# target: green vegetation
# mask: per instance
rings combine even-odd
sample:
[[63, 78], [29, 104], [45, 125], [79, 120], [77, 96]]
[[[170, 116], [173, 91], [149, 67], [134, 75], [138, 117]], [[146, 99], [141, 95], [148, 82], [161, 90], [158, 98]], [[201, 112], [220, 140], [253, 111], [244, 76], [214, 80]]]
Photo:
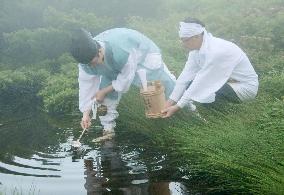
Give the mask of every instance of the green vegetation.
[[[240, 192], [260, 194], [283, 194], [283, 175], [284, 171], [283, 167], [284, 163], [283, 154], [284, 100], [278, 100], [261, 93], [256, 101], [240, 105], [234, 105], [229, 103], [221, 108], [219, 104], [208, 107], [199, 106], [200, 114], [208, 122], [204, 122], [193, 114], [183, 111], [169, 121], [145, 120], [143, 113], [137, 113], [125, 109], [127, 105], [134, 105], [133, 97], [136, 94], [130, 94], [124, 100], [125, 105], [120, 105], [122, 115], [119, 128], [124, 130], [123, 137], [130, 131], [140, 137], [148, 138], [147, 142], [167, 149], [170, 153], [172, 158], [176, 159], [176, 163], [185, 169], [189, 176], [197, 185], [199, 181], [213, 187], [206, 192], [215, 193], [222, 192], [233, 193]], [[143, 121], [137, 125], [137, 121]], [[141, 101], [141, 109], [143, 109]], [[215, 181], [211, 179], [215, 177]]]
[[153, 0], [149, 1], [131, 0], [118, 1], [113, 0], [105, 2], [94, 0], [85, 0], [81, 1], [69, 0], [56, 1], [52, 0], [35, 1], [31, 0], [2, 0], [0, 10], [0, 114], [7, 109], [27, 109], [33, 105], [41, 106], [43, 110], [49, 113], [67, 113], [78, 114], [77, 102], [78, 96], [77, 71], [76, 63], [67, 52], [70, 42], [70, 30], [79, 27], [85, 27], [95, 34], [107, 29], [115, 27], [127, 27], [139, 30], [155, 41], [162, 50], [166, 64], [178, 75], [183, 67], [187, 54], [181, 47], [177, 36], [178, 22], [188, 16], [198, 17], [205, 22], [207, 29], [215, 35], [233, 41], [246, 51], [260, 77], [260, 90], [257, 99], [251, 102], [238, 105], [229, 104], [221, 105], [217, 103], [208, 107], [198, 105], [201, 116], [207, 119], [206, 123], [193, 114], [185, 110], [169, 120], [149, 120], [144, 117], [142, 102], [137, 105], [138, 91], [134, 88], [124, 97], [119, 107], [120, 112], [119, 123], [119, 135], [124, 136], [130, 132], [144, 138], [149, 142], [168, 150], [172, 158], [177, 160], [175, 166], [179, 165], [187, 173], [192, 185], [200, 183], [207, 183], [210, 187], [207, 192], [218, 193], [284, 194], [284, 132], [284, 24], [284, 0], [263, 1], [265, 0], [240, 1], [220, 0], [215, 1], [205, 0], [196, 1], [186, 0]]

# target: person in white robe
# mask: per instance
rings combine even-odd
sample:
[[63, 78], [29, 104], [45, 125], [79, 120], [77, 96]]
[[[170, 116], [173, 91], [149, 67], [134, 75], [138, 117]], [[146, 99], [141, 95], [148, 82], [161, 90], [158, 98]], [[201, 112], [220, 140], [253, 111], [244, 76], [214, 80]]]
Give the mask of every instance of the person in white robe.
[[179, 36], [184, 47], [189, 49], [188, 59], [183, 70], [178, 78], [174, 89], [169, 99], [163, 112], [166, 118], [171, 116], [179, 110], [187, 106], [191, 110], [197, 109], [193, 104], [194, 102], [203, 103], [212, 103], [216, 99], [224, 97], [228, 100], [234, 102], [239, 102], [251, 100], [256, 97], [258, 89], [258, 76], [255, 71], [246, 54], [235, 44], [229, 41], [215, 37], [205, 29], [205, 25], [200, 20], [193, 18], [188, 18], [181, 22], [180, 21]]

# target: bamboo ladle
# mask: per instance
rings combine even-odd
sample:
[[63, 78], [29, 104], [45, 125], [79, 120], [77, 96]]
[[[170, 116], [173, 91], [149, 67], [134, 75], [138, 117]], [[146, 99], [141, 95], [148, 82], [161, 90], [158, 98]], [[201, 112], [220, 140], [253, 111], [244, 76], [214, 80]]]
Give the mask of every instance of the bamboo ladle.
[[80, 148], [82, 144], [81, 145], [80, 140], [87, 129], [88, 128], [84, 128], [80, 136], [79, 137], [76, 141], [72, 141], [71, 147], [75, 149], [76, 149]]

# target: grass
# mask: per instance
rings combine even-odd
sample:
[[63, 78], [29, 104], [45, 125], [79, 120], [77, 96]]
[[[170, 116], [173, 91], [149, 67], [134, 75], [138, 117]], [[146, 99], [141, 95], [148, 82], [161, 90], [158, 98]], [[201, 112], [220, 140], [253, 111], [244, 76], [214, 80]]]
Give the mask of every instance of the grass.
[[207, 193], [240, 193], [263, 194], [284, 194], [284, 158], [283, 151], [284, 147], [283, 143], [284, 137], [284, 100], [280, 100], [270, 96], [262, 90], [256, 100], [250, 103], [234, 104], [227, 103], [208, 106], [197, 105], [201, 115], [209, 122], [206, 123], [188, 111], [184, 110], [171, 119], [163, 120], [162, 119], [150, 120], [144, 117], [142, 103], [137, 96], [137, 91], [133, 90], [123, 99], [119, 108], [121, 113], [119, 125], [119, 129], [127, 129], [127, 133], [131, 132], [139, 137], [147, 138], [149, 143], [158, 145], [167, 150], [174, 159], [176, 159], [176, 164], [180, 165], [191, 174], [188, 175], [192, 178], [192, 184], [196, 181], [207, 182], [208, 186]]

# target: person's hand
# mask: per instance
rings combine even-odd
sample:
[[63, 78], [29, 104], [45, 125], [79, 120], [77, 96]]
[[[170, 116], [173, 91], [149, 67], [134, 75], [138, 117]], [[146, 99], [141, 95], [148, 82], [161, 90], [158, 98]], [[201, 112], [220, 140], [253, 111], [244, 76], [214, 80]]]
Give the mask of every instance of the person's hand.
[[80, 122], [82, 128], [85, 129], [89, 128], [91, 125], [91, 119], [89, 115], [90, 111], [87, 111], [83, 113], [83, 116], [81, 120], [81, 124]]
[[168, 99], [165, 104], [165, 109], [176, 104], [176, 102], [170, 99]]
[[111, 93], [114, 89], [112, 85], [110, 85], [100, 90], [96, 93], [95, 98], [97, 102], [98, 103], [102, 103], [104, 101], [105, 97], [108, 93]]
[[101, 90], [100, 90], [96, 93], [95, 98], [98, 103], [102, 103], [103, 102], [105, 97], [107, 94], [103, 89]]
[[171, 106], [167, 108], [166, 108], [160, 112], [165, 115], [161, 118], [166, 118], [170, 117], [180, 109], [180, 107], [176, 105], [172, 105], [174, 106]]

